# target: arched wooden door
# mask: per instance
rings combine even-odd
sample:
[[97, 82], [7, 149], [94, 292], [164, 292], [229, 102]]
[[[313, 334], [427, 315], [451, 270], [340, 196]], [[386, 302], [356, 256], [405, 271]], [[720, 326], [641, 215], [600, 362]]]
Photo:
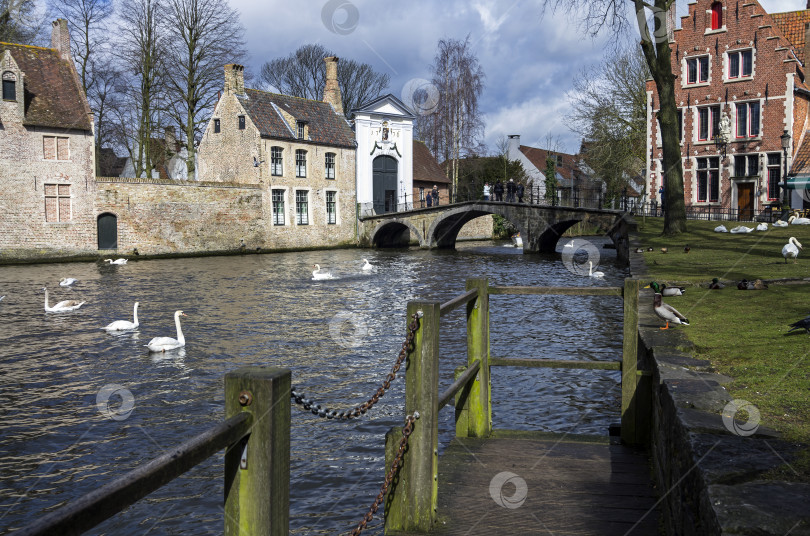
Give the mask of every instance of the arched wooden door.
[[375, 212], [378, 214], [396, 211], [397, 205], [396, 193], [397, 189], [397, 176], [398, 164], [397, 160], [390, 156], [379, 156], [373, 160], [373, 203]]
[[98, 250], [114, 249], [117, 249], [117, 216], [110, 213], [105, 213], [98, 216], [97, 221]]

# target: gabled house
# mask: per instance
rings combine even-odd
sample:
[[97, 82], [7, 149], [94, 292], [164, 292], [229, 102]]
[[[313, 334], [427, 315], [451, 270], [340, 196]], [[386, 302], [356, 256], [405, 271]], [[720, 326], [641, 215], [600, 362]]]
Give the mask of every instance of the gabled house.
[[204, 181], [221, 181], [262, 185], [266, 212], [267, 248], [315, 247], [353, 242], [355, 234], [355, 136], [343, 115], [340, 92], [337, 88], [337, 58], [326, 58], [327, 78], [324, 101], [311, 100], [244, 87], [243, 66], [231, 64], [225, 66], [224, 88], [198, 148], [198, 178]]
[[435, 185], [439, 193], [439, 205], [449, 203], [449, 189], [451, 181], [444, 172], [423, 141], [413, 140], [413, 191], [414, 207], [419, 208], [427, 206], [426, 197], [432, 190]]
[[47, 256], [56, 252], [61, 255], [94, 253], [96, 244], [96, 216], [94, 212], [95, 183], [94, 178], [95, 166], [93, 118], [71, 57], [67, 21], [60, 19], [53, 22], [50, 48], [4, 43], [0, 43], [0, 74], [2, 78], [2, 100], [0, 104], [0, 257], [28, 257]]
[[[744, 219], [784, 199], [782, 186], [786, 169], [798, 162], [793, 158], [810, 139], [807, 113], [810, 93], [805, 81], [810, 10], [770, 14], [755, 0], [744, 2], [698, 0], [688, 4], [688, 15], [681, 17], [681, 28], [669, 27], [681, 148], [685, 203], [692, 211], [733, 210]], [[666, 172], [662, 167], [662, 148], [657, 114], [661, 104], [654, 83], [647, 81], [648, 130], [647, 143], [647, 190], [655, 202]], [[794, 207], [804, 205], [801, 193], [794, 192], [791, 203]]]

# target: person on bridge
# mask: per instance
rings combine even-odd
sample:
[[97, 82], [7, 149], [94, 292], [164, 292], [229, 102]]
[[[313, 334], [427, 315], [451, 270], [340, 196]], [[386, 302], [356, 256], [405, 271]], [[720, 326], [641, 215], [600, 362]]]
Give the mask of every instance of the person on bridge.
[[435, 206], [439, 206], [439, 191], [437, 185], [434, 185], [434, 186], [431, 192], [431, 195], [433, 199], [433, 205]]
[[490, 186], [488, 182], [486, 182], [483, 187], [483, 200], [485, 201], [489, 201], [490, 199]]
[[510, 178], [507, 184], [506, 189], [507, 196], [505, 201], [514, 203], [515, 201], [516, 186], [514, 182], [514, 179]]
[[523, 198], [525, 190], [523, 184], [519, 182], [517, 185], [516, 190], [517, 195], [518, 199], [518, 203], [523, 203]]
[[432, 191], [429, 191], [425, 197], [426, 197], [425, 202], [426, 200], [426, 205], [429, 209], [432, 205]]
[[503, 201], [503, 197], [504, 189], [503, 185], [499, 179], [495, 183], [494, 187], [495, 201]]

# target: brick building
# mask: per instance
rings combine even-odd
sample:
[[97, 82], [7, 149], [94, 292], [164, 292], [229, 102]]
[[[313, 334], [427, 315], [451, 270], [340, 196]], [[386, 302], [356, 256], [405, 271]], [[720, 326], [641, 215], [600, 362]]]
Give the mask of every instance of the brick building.
[[224, 90], [205, 131], [198, 150], [198, 177], [206, 181], [222, 181], [262, 185], [265, 210], [266, 248], [313, 247], [353, 243], [355, 238], [355, 136], [343, 115], [341, 100], [336, 78], [336, 58], [327, 58], [327, 80], [323, 102], [244, 88], [243, 66], [230, 64], [225, 66]]
[[78, 78], [71, 56], [67, 21], [60, 19], [52, 23], [51, 48], [0, 43], [0, 59], [2, 66], [3, 99], [0, 103], [0, 239], [0, 259], [9, 256], [37, 257], [57, 253], [61, 255], [93, 253], [96, 248], [96, 216], [94, 206], [95, 187], [94, 172], [95, 167], [93, 117]]
[[[672, 55], [684, 177], [685, 204], [696, 209], [735, 208], [743, 218], [781, 200], [785, 160], [782, 144], [782, 134], [788, 134], [787, 164], [792, 164], [794, 155], [810, 142], [807, 110], [810, 91], [805, 81], [804, 63], [810, 56], [806, 50], [810, 11], [768, 14], [756, 0], [745, 2], [700, 0], [688, 3], [688, 15], [681, 17], [680, 29], [671, 28], [675, 18], [670, 16], [670, 46]], [[647, 81], [648, 130], [647, 141], [647, 190], [655, 202], [663, 179], [661, 138], [657, 118], [660, 103], [653, 81]], [[791, 202], [794, 207], [802, 204], [802, 194], [794, 193]]]

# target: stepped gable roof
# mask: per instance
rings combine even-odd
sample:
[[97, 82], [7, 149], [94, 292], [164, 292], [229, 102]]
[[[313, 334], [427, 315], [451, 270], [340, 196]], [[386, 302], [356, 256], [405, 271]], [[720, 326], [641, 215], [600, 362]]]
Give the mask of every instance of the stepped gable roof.
[[304, 141], [318, 144], [351, 148], [356, 147], [354, 133], [343, 116], [336, 113], [329, 103], [245, 88], [246, 96], [237, 96], [240, 102], [263, 137], [292, 140], [296, 140], [296, 125], [288, 123], [277, 109], [279, 109], [300, 121], [306, 122], [308, 126], [309, 139]]
[[418, 181], [438, 183], [450, 183], [451, 181], [442, 170], [438, 163], [424, 143], [415, 139], [413, 142], [413, 181]]
[[790, 42], [793, 47], [793, 51], [798, 60], [805, 66], [805, 25], [810, 22], [810, 10], [804, 10], [770, 14], [774, 24], [783, 36]]
[[55, 49], [0, 42], [0, 57], [8, 50], [24, 75], [24, 125], [67, 129], [92, 130], [88, 105], [73, 66], [65, 59]]

